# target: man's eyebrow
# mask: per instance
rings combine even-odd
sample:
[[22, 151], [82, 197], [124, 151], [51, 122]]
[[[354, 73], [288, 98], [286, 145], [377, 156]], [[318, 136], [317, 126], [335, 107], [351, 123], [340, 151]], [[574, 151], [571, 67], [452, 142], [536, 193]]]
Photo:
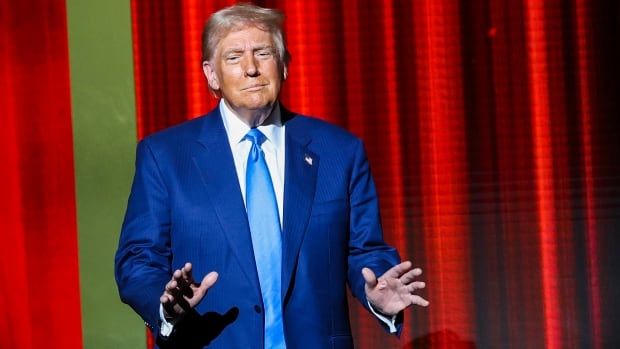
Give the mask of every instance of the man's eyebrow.
[[226, 56], [233, 53], [240, 53], [244, 52], [244, 49], [240, 48], [232, 48], [227, 50], [222, 53], [223, 56]]
[[273, 49], [273, 46], [268, 44], [263, 44], [265, 45], [258, 45], [254, 47], [253, 46], [253, 51], [255, 51], [267, 49]]

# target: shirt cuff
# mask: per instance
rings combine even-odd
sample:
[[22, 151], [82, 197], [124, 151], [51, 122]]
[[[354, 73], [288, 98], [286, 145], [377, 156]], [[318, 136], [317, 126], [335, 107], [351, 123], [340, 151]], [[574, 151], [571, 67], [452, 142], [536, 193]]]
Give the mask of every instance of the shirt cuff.
[[387, 325], [390, 331], [390, 333], [396, 333], [397, 331], [397, 327], [396, 329], [395, 323], [397, 315], [388, 316], [380, 313], [374, 309], [374, 308], [368, 299], [367, 301], [369, 308], [374, 315], [380, 320]]
[[160, 329], [160, 335], [163, 337], [169, 337], [171, 334], [174, 328], [174, 324], [170, 322], [167, 321], [164, 315], [163, 307], [160, 303], [159, 312], [161, 322]]

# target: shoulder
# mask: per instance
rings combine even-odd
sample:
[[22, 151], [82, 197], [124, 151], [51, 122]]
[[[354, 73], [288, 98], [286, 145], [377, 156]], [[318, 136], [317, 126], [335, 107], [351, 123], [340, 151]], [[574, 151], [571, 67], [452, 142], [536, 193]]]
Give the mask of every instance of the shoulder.
[[309, 138], [313, 144], [317, 143], [332, 147], [351, 146], [358, 146], [362, 145], [361, 139], [347, 130], [339, 126], [312, 116], [291, 113], [286, 123], [287, 133], [290, 132], [303, 138]]
[[[210, 129], [216, 130], [220, 128], [216, 125], [221, 124], [221, 119], [218, 113], [213, 111], [209, 113], [153, 133], [145, 137], [138, 143], [136, 156], [138, 160], [145, 157], [152, 157], [157, 161], [163, 163], [176, 163], [185, 161], [202, 148], [201, 141], [203, 139], [208, 138], [214, 134]], [[206, 135], [207, 131], [210, 134]]]
[[209, 113], [153, 133], [144, 138], [140, 143], [150, 147], [163, 148], [178, 147], [187, 144], [193, 143], [206, 133], [210, 133], [223, 127], [218, 108], [216, 108]]
[[200, 133], [206, 118], [211, 116], [207, 114], [198, 117], [150, 134], [144, 138], [141, 142], [156, 145], [163, 145], [171, 143], [172, 144], [185, 141], [191, 139], [196, 139]]

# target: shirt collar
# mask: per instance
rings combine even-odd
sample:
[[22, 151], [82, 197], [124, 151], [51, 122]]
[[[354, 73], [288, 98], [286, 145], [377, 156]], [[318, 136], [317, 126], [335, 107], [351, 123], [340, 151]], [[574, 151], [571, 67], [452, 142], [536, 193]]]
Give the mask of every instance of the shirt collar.
[[[229, 107], [224, 101], [224, 99], [221, 99], [219, 105], [220, 111], [230, 144], [235, 145], [241, 142], [249, 131], [250, 127], [241, 120]], [[278, 102], [276, 102], [271, 114], [268, 118], [266, 124], [258, 126], [258, 130], [262, 132], [277, 151], [282, 142], [283, 132], [282, 128], [280, 107]]]

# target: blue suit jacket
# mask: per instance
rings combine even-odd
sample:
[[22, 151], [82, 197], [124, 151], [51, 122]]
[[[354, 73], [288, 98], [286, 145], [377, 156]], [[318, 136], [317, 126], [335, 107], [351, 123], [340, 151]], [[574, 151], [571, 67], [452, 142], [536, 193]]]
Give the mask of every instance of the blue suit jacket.
[[[194, 265], [194, 276], [198, 281], [211, 270], [219, 273], [218, 280], [195, 310], [176, 326], [175, 332], [167, 341], [157, 340], [160, 346], [187, 348], [262, 348], [263, 324], [262, 301], [246, 213], [235, 170], [232, 155], [219, 110], [217, 107], [209, 114], [147, 137], [137, 147], [136, 171], [115, 262], [115, 271], [121, 299], [132, 307], [155, 333], [159, 333], [159, 298], [173, 271], [189, 261]], [[282, 109], [282, 121], [286, 125], [285, 142], [286, 150], [282, 244], [283, 252], [282, 275], [282, 292], [285, 334], [288, 348], [352, 348], [353, 344], [348, 316], [346, 281], [354, 294], [367, 308], [361, 269], [369, 266], [378, 276], [400, 261], [397, 252], [383, 242], [377, 197], [362, 142], [348, 132], [322, 121], [291, 113]]]

